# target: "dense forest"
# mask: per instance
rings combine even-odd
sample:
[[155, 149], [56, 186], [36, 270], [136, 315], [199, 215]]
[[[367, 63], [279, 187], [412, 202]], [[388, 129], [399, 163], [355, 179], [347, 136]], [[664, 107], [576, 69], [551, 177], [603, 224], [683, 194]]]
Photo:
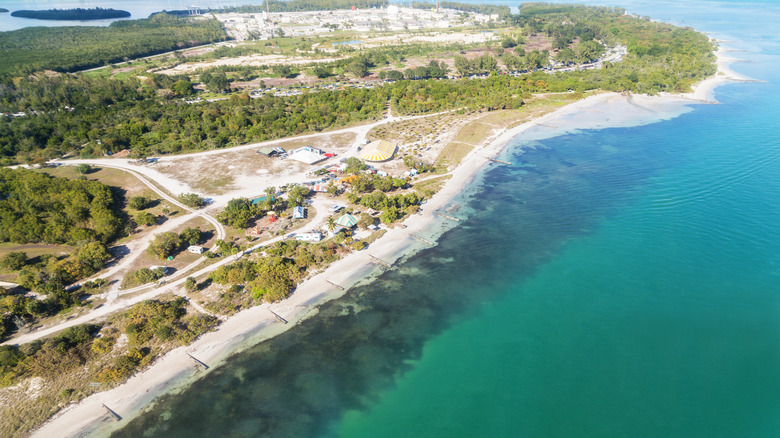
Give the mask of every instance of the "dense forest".
[[[549, 64], [550, 52], [533, 50], [526, 53], [518, 39], [505, 38], [501, 46], [473, 59], [454, 54], [456, 74], [491, 73], [491, 78], [448, 81], [426, 80], [401, 80], [371, 89], [324, 90], [285, 97], [269, 96], [256, 99], [237, 93], [225, 101], [188, 104], [174, 98], [194, 95], [192, 78], [148, 74], [145, 79], [90, 79], [79, 76], [21, 76], [0, 86], [0, 112], [25, 111], [25, 117], [0, 117], [0, 156], [8, 161], [35, 162], [75, 151], [85, 158], [128, 149], [138, 156], [219, 148], [334, 128], [379, 117], [388, 102], [401, 114], [416, 114], [457, 108], [490, 109], [518, 108], [529, 93], [602, 90], [648, 93], [685, 91], [694, 83], [715, 72], [712, 46], [707, 37], [687, 28], [682, 28], [625, 15], [622, 9], [559, 5], [532, 4], [521, 7], [520, 14], [507, 17], [507, 21], [527, 35], [543, 35], [560, 49], [555, 58], [560, 62], [587, 61], [605, 50], [599, 41], [612, 45], [620, 43], [628, 47], [629, 54], [623, 61], [598, 69], [551, 74], [534, 70]], [[398, 56], [385, 48], [378, 48], [319, 67], [327, 72], [338, 69], [358, 77], [376, 68], [397, 63]], [[439, 77], [445, 74], [447, 66], [431, 64], [402, 72], [386, 71], [383, 76], [390, 79]], [[224, 79], [224, 73], [201, 74], [206, 86], [214, 89], [213, 78]], [[502, 70], [528, 69], [520, 78], [495, 74]], [[218, 90], [226, 90], [230, 83], [225, 79]]]
[[118, 213], [118, 202], [110, 188], [102, 183], [83, 178], [72, 180], [29, 170], [0, 168], [0, 242], [26, 243], [67, 244], [74, 248], [67, 254], [59, 256], [47, 254], [29, 258], [24, 250], [12, 251], [0, 259], [0, 266], [4, 271], [16, 273], [15, 281], [25, 289], [37, 292], [38, 297], [0, 290], [0, 340], [18, 327], [45, 316], [51, 316], [72, 307], [86, 305], [80, 296], [88, 292], [93, 282], [88, 282], [82, 290], [65, 289], [67, 285], [100, 271], [111, 258], [106, 245], [118, 237], [124, 224]]
[[72, 180], [52, 177], [38, 172], [0, 168], [0, 242], [66, 244], [76, 245], [85, 241], [96, 241], [107, 242], [116, 236], [120, 230], [121, 222], [114, 212], [115, 200], [108, 186], [96, 181], [80, 180]]
[[37, 19], [46, 20], [92, 20], [103, 19], [124, 18], [132, 16], [129, 12], [123, 10], [119, 10], [108, 8], [98, 8], [84, 9], [85, 8], [64, 9], [36, 10], [18, 10], [11, 13], [11, 16], [16, 17]]
[[[120, 82], [103, 79], [88, 80], [70, 77], [41, 77], [29, 83], [24, 102], [38, 102], [33, 108], [45, 108], [45, 114], [14, 118], [0, 118], [0, 157], [38, 161], [76, 150], [86, 157], [127, 149], [139, 156], [219, 148], [327, 129], [379, 117], [390, 101], [401, 114], [414, 114], [466, 106], [493, 109], [519, 108], [523, 101], [516, 94], [518, 90], [538, 91], [540, 87], [515, 78], [510, 79], [516, 91], [508, 93], [506, 88], [494, 87], [494, 81], [404, 81], [373, 89], [348, 89], [304, 94], [288, 97], [265, 96], [259, 99], [250, 99], [245, 95], [234, 95], [227, 101], [190, 105], [177, 101], [161, 104], [149, 97], [154, 91], [139, 92], [134, 80], [120, 86]], [[105, 82], [102, 92], [86, 95], [78, 91], [80, 84], [95, 86]], [[57, 105], [71, 107], [73, 111], [56, 111]]]
[[3, 60], [0, 64], [0, 78], [9, 74], [28, 73], [45, 69], [63, 72], [70, 72], [149, 55], [225, 40], [227, 36], [217, 20], [193, 20], [160, 14], [148, 19], [113, 22], [109, 27], [76, 26], [72, 27], [34, 27], [0, 33], [0, 50]]

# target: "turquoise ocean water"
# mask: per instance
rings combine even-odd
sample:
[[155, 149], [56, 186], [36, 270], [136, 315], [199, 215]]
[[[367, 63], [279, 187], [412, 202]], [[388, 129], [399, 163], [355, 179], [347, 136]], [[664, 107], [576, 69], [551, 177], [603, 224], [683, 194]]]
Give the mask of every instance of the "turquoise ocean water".
[[615, 2], [637, 13], [710, 32], [749, 63], [732, 64], [734, 70], [765, 82], [725, 84], [715, 91], [719, 105], [692, 105], [690, 111], [672, 119], [633, 127], [583, 131], [535, 141], [517, 138], [503, 156], [516, 165], [489, 167], [470, 195], [460, 200], [468, 220], [443, 236], [438, 246], [418, 254], [372, 283], [354, 289], [340, 299], [323, 305], [319, 314], [272, 340], [237, 355], [180, 395], [165, 397], [153, 412], [141, 416], [113, 435], [120, 437], [273, 436], [296, 437], [780, 437], [780, 137], [777, 122], [780, 118], [780, 6], [773, 2]]

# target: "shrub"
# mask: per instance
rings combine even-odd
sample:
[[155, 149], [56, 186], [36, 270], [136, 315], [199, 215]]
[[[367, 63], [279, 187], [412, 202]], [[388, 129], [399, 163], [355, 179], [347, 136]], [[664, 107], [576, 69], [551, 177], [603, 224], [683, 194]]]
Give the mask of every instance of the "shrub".
[[137, 224], [147, 226], [151, 226], [156, 224], [157, 220], [156, 216], [148, 212], [141, 212], [135, 216], [135, 220]]
[[123, 288], [133, 287], [155, 281], [163, 276], [163, 273], [159, 270], [152, 271], [151, 269], [147, 268], [142, 268], [136, 271], [135, 271], [124, 278], [122, 285]]
[[0, 261], [0, 265], [5, 269], [14, 271], [19, 270], [25, 265], [28, 259], [26, 252], [10, 252], [4, 257]]
[[92, 167], [88, 164], [82, 163], [83, 164], [78, 164], [76, 168], [79, 173], [83, 175], [84, 174], [90, 173], [92, 171]]
[[197, 228], [192, 228], [188, 227], [179, 234], [182, 244], [192, 245], [196, 245], [200, 243], [202, 238], [202, 232]]
[[132, 196], [128, 202], [128, 206], [133, 209], [140, 210], [144, 210], [150, 206], [150, 200], [143, 196]]
[[194, 208], [200, 208], [206, 205], [206, 200], [198, 195], [193, 193], [183, 193], [178, 196], [178, 200], [182, 203], [189, 207]]
[[179, 235], [173, 232], [163, 232], [163, 233], [156, 235], [154, 239], [150, 244], [148, 250], [149, 253], [161, 259], [166, 259], [177, 251], [181, 247], [182, 241]]

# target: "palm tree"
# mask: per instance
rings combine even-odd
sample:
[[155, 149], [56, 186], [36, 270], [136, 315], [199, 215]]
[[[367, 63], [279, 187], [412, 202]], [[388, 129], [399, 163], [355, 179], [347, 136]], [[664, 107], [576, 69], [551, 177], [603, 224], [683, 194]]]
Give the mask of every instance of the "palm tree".
[[333, 216], [330, 216], [327, 220], [326, 224], [329, 231], [333, 231], [336, 225], [335, 220]]
[[272, 209], [275, 204], [276, 200], [276, 188], [272, 186], [270, 186], [265, 189], [265, 209], [268, 210]]

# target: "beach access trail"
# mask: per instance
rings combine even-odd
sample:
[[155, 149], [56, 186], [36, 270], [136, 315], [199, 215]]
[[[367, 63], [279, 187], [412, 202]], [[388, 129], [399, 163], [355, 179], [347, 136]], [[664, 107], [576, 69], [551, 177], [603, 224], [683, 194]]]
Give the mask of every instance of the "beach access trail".
[[[51, 163], [74, 166], [80, 164], [117, 169], [129, 172], [161, 197], [189, 213], [167, 221], [145, 237], [128, 242], [125, 246], [129, 253], [118, 263], [94, 278], [105, 278], [127, 269], [145, 250], [156, 234], [172, 230], [199, 216], [215, 226], [217, 239], [223, 239], [225, 235], [224, 227], [208, 212], [220, 210], [232, 199], [240, 197], [252, 197], [261, 195], [266, 187], [253, 187], [231, 191], [221, 196], [213, 196], [211, 205], [205, 210], [192, 209], [179, 201], [170, 193], [188, 193], [193, 191], [190, 187], [148, 166], [138, 165], [137, 161], [124, 159], [73, 159], [65, 161], [52, 159]], [[147, 284], [120, 291], [118, 282], [102, 295], [107, 299], [106, 304], [88, 313], [51, 326], [43, 327], [8, 339], [1, 344], [23, 344], [54, 334], [73, 326], [90, 322], [125, 309], [145, 300], [170, 292], [184, 296], [183, 285], [185, 272], [194, 277], [205, 275], [236, 259], [229, 257], [193, 273], [189, 272], [207, 259], [202, 257], [189, 265], [177, 271], [173, 276], [165, 278], [166, 285]], [[166, 160], [173, 160], [196, 157], [203, 158], [238, 150], [248, 150], [285, 141], [307, 139], [326, 134], [353, 133], [357, 135], [357, 139], [350, 148], [346, 156], [355, 156], [370, 130], [384, 124], [446, 114], [457, 110], [449, 110], [439, 113], [416, 116], [401, 117], [390, 114], [376, 122], [325, 133], [312, 134], [239, 146], [225, 150], [215, 150], [175, 156], [165, 156]], [[317, 200], [315, 207], [316, 215], [308, 228], [313, 228], [326, 222], [326, 201]], [[282, 183], [297, 182], [306, 178], [305, 171], [286, 176]], [[283, 239], [281, 236], [251, 247], [248, 252]], [[118, 300], [121, 296], [145, 292], [128, 299]]]
[[[685, 106], [693, 102], [710, 102], [714, 88], [723, 82], [751, 80], [733, 73], [726, 65], [734, 59], [725, 58], [721, 50], [718, 54], [718, 74], [698, 85], [693, 93], [682, 95], [647, 96], [606, 93], [595, 95], [568, 105], [534, 120], [512, 128], [492, 133], [486, 144], [471, 151], [451, 173], [451, 178], [423, 207], [420, 212], [408, 218], [403, 225], [391, 229], [366, 250], [354, 252], [335, 262], [322, 272], [301, 283], [289, 298], [277, 304], [263, 304], [240, 312], [221, 324], [214, 332], [206, 333], [190, 345], [177, 348], [155, 361], [153, 365], [131, 377], [127, 382], [111, 390], [95, 394], [74, 405], [64, 408], [32, 434], [36, 437], [105, 436], [149, 407], [154, 398], [162, 393], [186, 387], [205, 373], [193, 365], [193, 357], [213, 368], [225, 360], [230, 354], [274, 336], [293, 326], [302, 319], [316, 313], [316, 305], [346, 293], [334, 285], [339, 285], [345, 289], [385, 269], [376, 259], [392, 264], [400, 258], [428, 246], [412, 238], [412, 233], [433, 241], [456, 223], [438, 216], [465, 187], [516, 137], [535, 127], [533, 134], [538, 135], [539, 127], [550, 127], [548, 136], [555, 136], [578, 129], [636, 125], [644, 120], [655, 121], [685, 112]], [[104, 404], [124, 418], [121, 423], [106, 413]], [[234, 257], [228, 257], [218, 263], [225, 264], [233, 261]], [[182, 283], [182, 279], [167, 286], [173, 288]], [[274, 314], [284, 317], [288, 324], [279, 321]], [[242, 146], [248, 148], [271, 142]], [[587, 116], [574, 120], [572, 115]], [[92, 164], [100, 164], [94, 161], [83, 161]], [[215, 152], [199, 153], [207, 156]], [[143, 294], [138, 301], [146, 298]]]

